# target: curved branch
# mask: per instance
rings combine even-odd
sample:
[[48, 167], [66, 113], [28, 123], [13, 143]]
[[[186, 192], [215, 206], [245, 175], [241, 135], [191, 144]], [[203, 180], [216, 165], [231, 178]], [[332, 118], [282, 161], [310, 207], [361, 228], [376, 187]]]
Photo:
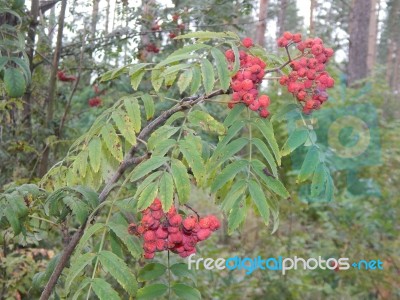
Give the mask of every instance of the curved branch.
[[[142, 140], [146, 139], [152, 132], [165, 123], [168, 118], [177, 112], [186, 110], [192, 107], [202, 101], [225, 93], [221, 90], [217, 90], [207, 95], [200, 95], [183, 98], [178, 104], [167, 110], [143, 128], [138, 136]], [[78, 244], [85, 230], [87, 223], [94, 221], [92, 220], [86, 219], [81, 226], [75, 233], [66, 247], [52, 274], [49, 279], [41, 295], [40, 300], [48, 300], [63, 270], [66, 266], [70, 257]], [[104, 202], [117, 182], [128, 168], [133, 166], [148, 158], [149, 154], [147, 153], [139, 157], [133, 157], [137, 150], [137, 146], [133, 146], [118, 167], [113, 176], [107, 183], [99, 195], [99, 201], [100, 203]]]

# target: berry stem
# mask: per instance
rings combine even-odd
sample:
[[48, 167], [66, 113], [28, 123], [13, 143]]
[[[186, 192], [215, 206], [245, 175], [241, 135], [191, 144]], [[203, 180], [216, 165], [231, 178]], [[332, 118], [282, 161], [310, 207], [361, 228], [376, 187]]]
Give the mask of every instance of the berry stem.
[[304, 54], [302, 54], [298, 56], [293, 59], [289, 58], [289, 60], [280, 66], [272, 69], [268, 69], [265, 71], [265, 75], [266, 74], [274, 72], [278, 72], [288, 65], [289, 64], [294, 60], [296, 60], [304, 56], [302, 55]]
[[196, 210], [195, 210], [190, 206], [186, 204], [183, 205], [192, 211], [197, 215], [198, 219], [200, 219], [200, 216]]
[[171, 277], [170, 260], [170, 252], [168, 249], [167, 254], [168, 259], [167, 257], [168, 276], [168, 290], [169, 288], [168, 295], [168, 299], [170, 299], [171, 293]]

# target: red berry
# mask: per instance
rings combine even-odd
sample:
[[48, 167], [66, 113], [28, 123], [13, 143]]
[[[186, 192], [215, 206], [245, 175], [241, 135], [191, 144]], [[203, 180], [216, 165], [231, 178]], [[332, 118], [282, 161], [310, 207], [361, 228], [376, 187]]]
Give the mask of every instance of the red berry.
[[152, 242], [156, 240], [156, 236], [154, 231], [149, 230], [144, 233], [143, 237], [146, 243], [147, 242]]
[[202, 241], [208, 238], [211, 234], [211, 230], [209, 229], [200, 229], [197, 233], [197, 238], [201, 241]]
[[270, 113], [269, 112], [266, 108], [262, 108], [260, 111], [260, 115], [262, 118], [266, 118], [268, 117]]
[[156, 231], [155, 233], [156, 237], [156, 238], [160, 239], [164, 239], [168, 237], [168, 230], [165, 229], [161, 227], [159, 227]]
[[254, 100], [256, 101], [253, 101], [253, 103], [249, 105], [250, 110], [255, 111], [256, 111], [260, 108], [260, 104], [258, 100]]
[[235, 59], [235, 55], [233, 51], [233, 50], [230, 49], [226, 51], [225, 54], [226, 59], [230, 62], [233, 62]]
[[284, 32], [283, 35], [284, 38], [288, 40], [291, 40], [293, 38], [293, 34], [289, 32]]
[[252, 89], [254, 85], [252, 81], [248, 79], [245, 79], [242, 83], [242, 89], [248, 91]]
[[201, 229], [205, 229], [209, 228], [210, 224], [210, 222], [209, 217], [204, 217], [199, 220], [199, 225]]
[[253, 40], [251, 38], [247, 37], [243, 39], [242, 42], [243, 46], [247, 48], [249, 48], [253, 46]]
[[162, 205], [160, 199], [156, 198], [150, 206], [150, 209], [156, 211], [156, 210], [160, 210], [162, 207]]
[[146, 259], [153, 259], [155, 255], [154, 252], [152, 253], [145, 252], [144, 257]]
[[266, 95], [261, 95], [258, 99], [258, 101], [261, 107], [266, 107], [270, 105], [270, 98]]
[[183, 226], [186, 230], [191, 231], [195, 226], [197, 222], [196, 218], [194, 216], [190, 216], [188, 217], [184, 220], [182, 224]]
[[292, 38], [293, 42], [297, 43], [301, 42], [302, 37], [300, 33], [295, 33]]
[[179, 214], [177, 214], [173, 216], [169, 219], [169, 224], [174, 227], [177, 227], [181, 225], [182, 221], [182, 216]]

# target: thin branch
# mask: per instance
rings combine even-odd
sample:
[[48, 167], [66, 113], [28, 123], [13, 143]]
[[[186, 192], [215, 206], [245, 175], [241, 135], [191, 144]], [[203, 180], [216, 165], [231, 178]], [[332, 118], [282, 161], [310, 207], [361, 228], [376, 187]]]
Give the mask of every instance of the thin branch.
[[[165, 123], [166, 120], [176, 112], [189, 109], [200, 102], [225, 93], [221, 90], [217, 90], [207, 95], [195, 96], [183, 98], [180, 103], [165, 111], [159, 116], [142, 129], [138, 137], [143, 140], [144, 140], [156, 129], [160, 126]], [[86, 219], [72, 237], [68, 245], [67, 245], [45, 287], [41, 295], [40, 300], [48, 300], [63, 270], [66, 266], [70, 257], [75, 249], [85, 231], [86, 226], [88, 222], [92, 223], [93, 219]], [[99, 202], [100, 204], [104, 202], [117, 182], [128, 168], [148, 158], [149, 154], [138, 157], [133, 157], [137, 150], [137, 146], [133, 146], [129, 152], [121, 163], [111, 179], [107, 183], [99, 195]]]
[[86, 37], [82, 36], [82, 42], [80, 56], [79, 62], [78, 75], [75, 82], [71, 92], [66, 106], [64, 112], [63, 116], [60, 123], [59, 130], [59, 136], [60, 138], [62, 134], [62, 130], [64, 126], [67, 116], [69, 110], [72, 102], [72, 99], [76, 91], [81, 78], [84, 53], [85, 38]]

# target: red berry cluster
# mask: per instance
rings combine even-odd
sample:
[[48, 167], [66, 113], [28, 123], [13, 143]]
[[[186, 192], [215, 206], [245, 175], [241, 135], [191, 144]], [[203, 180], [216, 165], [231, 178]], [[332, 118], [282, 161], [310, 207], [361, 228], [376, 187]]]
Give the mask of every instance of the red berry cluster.
[[295, 96], [303, 105], [303, 113], [310, 114], [312, 110], [319, 109], [321, 105], [328, 99], [328, 95], [325, 90], [334, 86], [334, 80], [325, 69], [327, 63], [334, 53], [332, 49], [324, 47], [323, 42], [320, 38], [308, 39], [303, 41], [300, 33], [293, 34], [289, 32], [285, 32], [278, 40], [278, 47], [287, 47], [293, 44], [297, 44], [297, 49], [301, 51], [303, 55], [298, 59], [291, 61], [290, 66], [293, 70], [287, 75], [283, 75], [280, 79], [280, 84], [287, 86], [287, 90]]
[[94, 97], [88, 100], [88, 103], [90, 107], [97, 107], [101, 105], [102, 103], [102, 101], [100, 97], [96, 96], [97, 97]]
[[173, 39], [187, 27], [183, 23], [177, 24], [180, 18], [181, 16], [177, 13], [175, 13], [172, 17], [173, 22], [174, 24], [175, 22], [176, 26], [175, 30], [171, 31], [170, 32], [168, 36], [171, 39]]
[[60, 71], [57, 72], [58, 81], [59, 80], [65, 82], [72, 82], [76, 80], [77, 78], [75, 76], [71, 75], [66, 75], [65, 72], [60, 70]]
[[186, 257], [196, 252], [195, 244], [210, 237], [211, 233], [220, 227], [220, 222], [215, 216], [211, 215], [199, 219], [191, 214], [184, 219], [176, 210], [174, 206], [166, 213], [162, 210], [162, 204], [157, 197], [150, 206], [142, 212], [143, 216], [139, 226], [133, 223], [129, 225], [128, 232], [133, 235], [142, 236], [144, 241], [143, 248], [145, 252], [144, 257], [147, 259], [152, 259], [156, 252], [160, 252], [165, 250], [169, 250], [178, 254], [182, 257]]
[[146, 45], [146, 51], [148, 52], [159, 53], [160, 49], [153, 43], [150, 43]]
[[[239, 71], [232, 77], [231, 85], [232, 91], [233, 89], [232, 99], [228, 104], [228, 108], [233, 108], [238, 103], [245, 103], [252, 111], [258, 111], [261, 117], [266, 118], [270, 115], [267, 109], [270, 104], [270, 98], [266, 95], [259, 95], [258, 86], [262, 82], [265, 72], [266, 63], [259, 58], [246, 53], [245, 51], [239, 51], [240, 67]], [[235, 60], [235, 56], [233, 50], [230, 49], [225, 52], [225, 56], [229, 64], [231, 69]], [[241, 41], [244, 47], [249, 48], [253, 46], [253, 42], [251, 38], [246, 38]]]

